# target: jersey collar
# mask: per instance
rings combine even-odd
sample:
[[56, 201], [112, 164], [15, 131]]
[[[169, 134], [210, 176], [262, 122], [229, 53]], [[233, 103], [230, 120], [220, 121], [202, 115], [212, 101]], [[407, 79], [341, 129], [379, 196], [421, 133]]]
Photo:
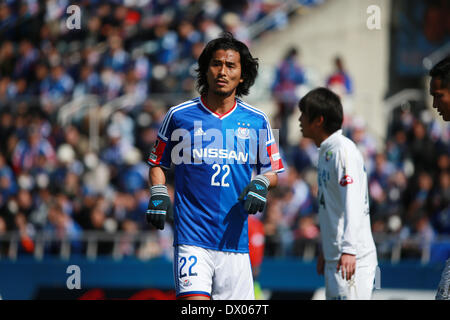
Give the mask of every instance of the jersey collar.
[[331, 146], [332, 147], [342, 134], [342, 129], [339, 129], [332, 134], [321, 143], [319, 148], [321, 152], [324, 151], [328, 150]]
[[236, 108], [237, 104], [237, 100], [235, 98], [235, 103], [233, 107], [230, 110], [223, 114], [220, 114], [211, 110], [206, 104], [203, 98], [204, 97], [200, 97], [200, 103], [203, 108], [208, 112], [217, 118], [221, 120], [229, 116]]

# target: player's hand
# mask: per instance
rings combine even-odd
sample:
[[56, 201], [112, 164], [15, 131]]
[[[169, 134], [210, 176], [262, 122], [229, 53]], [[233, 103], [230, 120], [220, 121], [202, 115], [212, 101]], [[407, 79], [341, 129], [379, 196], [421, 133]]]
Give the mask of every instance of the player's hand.
[[268, 193], [268, 189], [270, 182], [268, 178], [263, 175], [258, 175], [249, 183], [242, 192], [238, 199], [240, 201], [245, 200], [244, 207], [246, 211], [250, 214], [254, 214], [259, 211], [263, 211], [265, 207], [267, 194]]
[[350, 280], [354, 274], [356, 269], [356, 256], [354, 255], [343, 253], [340, 258], [337, 265], [337, 269], [336, 272], [342, 271], [341, 272], [342, 278], [345, 280]]
[[146, 214], [146, 219], [148, 223], [163, 231], [166, 218], [167, 217], [170, 219], [172, 216], [172, 207], [170, 198], [168, 192], [166, 185], [156, 185], [151, 187], [150, 191], [151, 195]]

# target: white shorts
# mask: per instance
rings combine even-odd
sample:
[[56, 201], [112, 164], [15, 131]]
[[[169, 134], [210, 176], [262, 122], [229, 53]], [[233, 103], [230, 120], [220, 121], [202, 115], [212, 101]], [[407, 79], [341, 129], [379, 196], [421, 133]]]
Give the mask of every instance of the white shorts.
[[326, 298], [328, 300], [371, 300], [377, 266], [377, 257], [375, 252], [364, 257], [356, 261], [356, 270], [351, 280], [346, 280], [342, 278], [342, 272], [336, 272], [337, 266], [337, 261], [325, 262], [325, 276]]
[[174, 259], [174, 274], [176, 293], [177, 298], [197, 295], [209, 297], [214, 300], [254, 300], [254, 293], [253, 280], [249, 255], [248, 253], [239, 253], [218, 251], [189, 245], [181, 245], [175, 246]]

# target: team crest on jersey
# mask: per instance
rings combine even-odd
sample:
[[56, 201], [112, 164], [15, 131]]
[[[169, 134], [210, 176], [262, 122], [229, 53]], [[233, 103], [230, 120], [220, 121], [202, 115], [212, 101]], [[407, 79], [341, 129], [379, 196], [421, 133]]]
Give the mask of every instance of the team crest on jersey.
[[250, 132], [249, 128], [241, 127], [239, 127], [236, 134], [239, 138], [244, 139], [249, 139], [250, 135]]
[[353, 179], [352, 177], [348, 175], [344, 175], [340, 181], [339, 184], [344, 187], [348, 185], [353, 183]]
[[192, 284], [189, 279], [185, 279], [183, 282], [183, 286], [186, 287], [188, 287], [192, 285]]
[[328, 151], [327, 153], [326, 151], [325, 158], [325, 160], [328, 162], [332, 157], [332, 153], [333, 155], [332, 151]]

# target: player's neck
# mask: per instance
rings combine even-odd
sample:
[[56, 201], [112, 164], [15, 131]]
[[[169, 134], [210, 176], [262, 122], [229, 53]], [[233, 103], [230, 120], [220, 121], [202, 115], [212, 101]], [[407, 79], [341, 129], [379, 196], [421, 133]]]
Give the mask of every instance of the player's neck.
[[215, 94], [208, 93], [207, 95], [203, 97], [204, 101], [205, 101], [208, 108], [212, 111], [216, 113], [221, 115], [226, 113], [232, 109], [234, 107], [235, 103], [235, 94], [231, 94], [227, 96], [223, 96]]
[[319, 147], [322, 143], [324, 141], [331, 135], [324, 131], [320, 131], [313, 139], [313, 140], [318, 148]]

